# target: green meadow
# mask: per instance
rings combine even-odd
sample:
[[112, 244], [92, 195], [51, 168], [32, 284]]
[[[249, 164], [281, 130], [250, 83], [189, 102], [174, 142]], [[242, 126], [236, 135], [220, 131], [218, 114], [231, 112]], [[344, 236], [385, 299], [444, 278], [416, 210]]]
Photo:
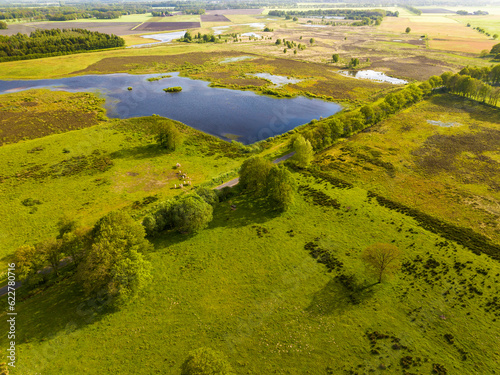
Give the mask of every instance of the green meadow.
[[[310, 166], [303, 169], [284, 161], [298, 186], [290, 209], [278, 213], [271, 202], [236, 187], [216, 205], [208, 228], [190, 234], [168, 229], [150, 240], [153, 246], [144, 256], [152, 263], [152, 280], [136, 299], [116, 310], [105, 296], [86, 298], [73, 263], [63, 268], [59, 277], [49, 274], [37, 288], [22, 287], [16, 291], [16, 368], [10, 368], [10, 375], [145, 374], [181, 374], [181, 367], [191, 351], [205, 346], [223, 353], [237, 374], [343, 374], [419, 374], [458, 375], [495, 374], [500, 362], [500, 276], [499, 145], [500, 137], [498, 108], [447, 93], [435, 93], [367, 128], [316, 153]], [[110, 211], [125, 211], [139, 223], [157, 203], [192, 193], [197, 186], [213, 188], [237, 176], [239, 168], [249, 156], [260, 155], [271, 161], [290, 152], [292, 135], [312, 128], [326, 130], [329, 119], [314, 120], [293, 131], [250, 147], [224, 141], [172, 120], [154, 116], [122, 120], [105, 118], [101, 100], [92, 94], [34, 91], [0, 95], [0, 218], [1, 285], [5, 285], [7, 265], [18, 247], [56, 237], [61, 217], [75, 219], [80, 226], [89, 228]], [[305, 95], [342, 102], [353, 119], [361, 106], [370, 103], [381, 104], [387, 94], [399, 92], [398, 86], [345, 77], [336, 72], [357, 56], [363, 69], [373, 69], [417, 83], [446, 71], [458, 72], [465, 65], [488, 66], [491, 62], [473, 54], [431, 49], [417, 30], [404, 35], [405, 19], [384, 19], [381, 26], [311, 28], [283, 19], [264, 21], [275, 29], [266, 41], [243, 40], [217, 44], [180, 43], [142, 49], [120, 49], [0, 64], [0, 79], [26, 79], [123, 72], [144, 73], [180, 71], [183, 76], [211, 81], [214, 86], [270, 92], [277, 96]], [[362, 259], [363, 250], [376, 243], [394, 244], [402, 253], [401, 268], [378, 283]], [[156, 128], [173, 125], [181, 135], [182, 143], [174, 152], [162, 149], [155, 139]], [[246, 75], [259, 72], [304, 79], [278, 89], [268, 81]], [[295, 55], [274, 43], [278, 38], [308, 45]], [[264, 22], [262, 15], [227, 15], [233, 23]], [[151, 21], [149, 14], [125, 16], [116, 21]], [[197, 20], [200, 16], [178, 16], [168, 20]], [[0, 335], [0, 348], [11, 345], [6, 335]], [[3, 308], [0, 317], [7, 332], [7, 312]], [[143, 39], [133, 35], [125, 37], [130, 45]], [[413, 18], [418, 18], [402, 8], [390, 8]], [[340, 55], [339, 63], [332, 63], [332, 52]], [[17, 125], [6, 130], [14, 118]]]
[[[466, 249], [422, 229], [413, 219], [380, 206], [360, 188], [338, 188], [323, 180], [294, 173], [301, 187], [291, 210], [280, 216], [261, 200], [242, 195], [219, 205], [209, 228], [194, 236], [170, 232], [158, 238], [148, 256], [155, 266], [151, 285], [135, 302], [118, 312], [103, 314], [103, 301], [83, 299], [76, 283], [69, 277], [19, 304], [19, 366], [12, 374], [126, 373], [149, 374], [177, 374], [189, 351], [205, 346], [224, 352], [237, 373], [319, 374], [332, 373], [431, 373], [434, 365], [441, 365], [451, 374], [490, 373], [500, 358], [498, 350], [499, 306], [488, 307], [498, 293], [500, 267], [488, 257], [475, 255]], [[404, 253], [403, 270], [380, 285], [368, 275], [360, 258], [360, 251], [374, 242], [395, 243]], [[329, 267], [317, 262], [309, 251], [319, 250], [328, 260]], [[321, 199], [311, 199], [311, 191], [322, 191]], [[327, 197], [339, 205], [326, 206]]]

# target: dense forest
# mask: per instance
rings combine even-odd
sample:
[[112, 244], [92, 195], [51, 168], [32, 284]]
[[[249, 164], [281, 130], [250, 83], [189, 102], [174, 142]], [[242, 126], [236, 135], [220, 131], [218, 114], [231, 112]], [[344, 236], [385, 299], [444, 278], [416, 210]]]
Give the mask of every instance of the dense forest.
[[104, 5], [79, 4], [81, 5], [69, 6], [49, 7], [39, 8], [17, 7], [0, 7], [0, 20], [23, 20], [21, 19], [38, 20], [62, 21], [91, 18], [106, 19], [118, 18], [122, 15], [133, 14], [143, 14], [150, 11], [150, 6], [143, 4]]
[[124, 46], [125, 42], [121, 37], [80, 29], [70, 29], [66, 30], [54, 29], [49, 30], [39, 30], [32, 32], [29, 36], [19, 33], [12, 36], [0, 36], [0, 62], [9, 61], [31, 59], [94, 50], [118, 47]]

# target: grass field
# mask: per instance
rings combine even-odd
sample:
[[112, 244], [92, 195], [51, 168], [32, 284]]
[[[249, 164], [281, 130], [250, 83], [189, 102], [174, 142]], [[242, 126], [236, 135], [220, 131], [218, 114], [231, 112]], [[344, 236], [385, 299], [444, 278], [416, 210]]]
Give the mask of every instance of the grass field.
[[475, 16], [457, 16], [459, 15], [453, 17], [453, 19], [461, 23], [466, 25], [469, 23], [472, 29], [474, 27], [479, 27], [483, 28], [492, 35], [496, 34], [500, 35], [500, 15]]
[[[322, 165], [332, 174], [415, 208], [419, 209], [457, 225], [470, 227], [500, 243], [500, 182], [497, 171], [500, 167], [496, 142], [500, 120], [498, 110], [460, 98], [449, 96], [438, 96], [421, 103], [376, 126], [372, 131], [358, 135], [325, 153]], [[427, 120], [456, 125], [451, 127], [444, 127], [432, 124]]]
[[[0, 213], [9, 219], [2, 227], [0, 237], [1, 257], [12, 253], [15, 248], [27, 241], [32, 242], [54, 235], [56, 221], [65, 214], [72, 215], [88, 225], [108, 211], [127, 206], [148, 196], [171, 196], [180, 192], [173, 187], [180, 183], [173, 169], [176, 163], [181, 163], [184, 171], [191, 176], [193, 186], [236, 168], [241, 162], [239, 150], [228, 143], [183, 126], [186, 137], [185, 144], [176, 152], [168, 153], [161, 150], [152, 139], [150, 135], [144, 134], [144, 128], [150, 120], [134, 120], [112, 121], [93, 127], [0, 147], [1, 173], [0, 194], [3, 204]], [[25, 206], [21, 203], [28, 198], [40, 201], [40, 205], [33, 207]]]
[[[136, 374], [178, 374], [180, 366], [191, 349], [206, 346], [225, 352], [238, 374], [369, 373], [401, 373], [405, 370], [428, 374], [437, 363], [451, 373], [469, 374], [488, 373], [499, 361], [496, 310], [486, 313], [483, 306], [498, 293], [499, 265], [484, 257], [479, 257], [418, 227], [413, 220], [368, 201], [363, 189], [341, 189], [297, 174], [300, 184], [322, 191], [341, 205], [339, 209], [313, 204], [300, 193], [292, 210], [282, 216], [272, 212], [264, 202], [243, 196], [230, 201], [237, 207], [233, 212], [226, 201], [217, 208], [214, 221], [208, 229], [193, 237], [172, 233], [155, 240], [155, 250], [148, 255], [154, 265], [154, 282], [139, 300], [121, 311], [110, 314], [101, 314], [99, 305], [83, 300], [76, 284], [68, 279], [18, 305], [25, 319], [18, 329], [20, 364], [12, 374], [125, 373], [133, 367]], [[360, 251], [372, 242], [394, 242], [404, 251], [405, 268], [393, 278], [377, 286], [366, 273], [359, 257]], [[326, 250], [334, 265], [330, 272], [310, 256], [308, 251], [317, 246]], [[353, 275], [355, 281], [345, 282], [345, 276]], [[85, 352], [85, 361], [75, 354]]]
[[[273, 205], [261, 198], [239, 193], [216, 206], [210, 227], [194, 235], [168, 230], [152, 240], [154, 247], [146, 256], [151, 260], [153, 281], [137, 299], [117, 312], [108, 310], [106, 299], [86, 299], [69, 266], [58, 281], [53, 279], [31, 293], [24, 287], [17, 291], [17, 362], [10, 375], [151, 374], [177, 374], [191, 350], [206, 346], [224, 352], [237, 374], [346, 374], [441, 374], [459, 375], [494, 374], [500, 361], [500, 266], [497, 253], [477, 255], [500, 247], [500, 116], [498, 110], [460, 97], [442, 94], [429, 98], [316, 155], [310, 170], [290, 169], [299, 186], [291, 209], [282, 214], [273, 210]], [[233, 178], [248, 154], [242, 148], [176, 123], [185, 141], [174, 153], [158, 148], [152, 130], [157, 124], [170, 121], [156, 116], [125, 120], [103, 118], [98, 101], [93, 95], [38, 91], [0, 95], [0, 140], [13, 143], [0, 146], [0, 218], [0, 254], [5, 266], [18, 246], [56, 237], [56, 224], [64, 214], [89, 227], [111, 210], [123, 210], [139, 221], [155, 202], [189, 192], [176, 187], [181, 181], [174, 166], [179, 162], [195, 186], [202, 184], [212, 187]], [[410, 80], [420, 80], [468, 65], [488, 66], [492, 63], [473, 54], [491, 41], [462, 23], [440, 15], [415, 16], [400, 7], [400, 18], [385, 18], [380, 27], [349, 27], [307, 28], [287, 20], [271, 21], [248, 14], [226, 15], [235, 24], [263, 22], [272, 27], [271, 40], [213, 44], [179, 43], [143, 49], [122, 49], [0, 64], [0, 79], [41, 78], [122, 72], [141, 73], [180, 71], [182, 75], [237, 89], [271, 87], [269, 82], [245, 75], [260, 72], [305, 79], [282, 90], [287, 93], [325, 95], [345, 102], [347, 110], [378, 100], [399, 87], [344, 77], [336, 73], [353, 57], [359, 58], [362, 69], [372, 69]], [[360, 258], [364, 248], [379, 242], [392, 243], [402, 251], [402, 268], [378, 285]], [[263, 143], [261, 154], [271, 159], [289, 152], [289, 134]], [[278, 38], [308, 45], [296, 54], [274, 44]], [[414, 210], [432, 220], [456, 226], [429, 227]], [[484, 249], [474, 248], [469, 241], [483, 234]], [[126, 36], [128, 45], [148, 42], [137, 35]], [[139, 23], [153, 21], [145, 15], [129, 17]], [[7, 334], [0, 336], [0, 348], [8, 348]], [[341, 55], [338, 64], [330, 62], [333, 52]], [[232, 30], [257, 31], [246, 25]], [[246, 55], [251, 59], [227, 61]], [[430, 41], [418, 40], [426, 33]], [[214, 24], [204, 23], [204, 31]]]
[[496, 42], [461, 23], [450, 18], [440, 16], [424, 15], [425, 16], [411, 17], [385, 18], [380, 27], [381, 31], [397, 32], [404, 33], [406, 27], [411, 27], [411, 34], [420, 35], [426, 35], [429, 39], [429, 47], [433, 49], [439, 49], [449, 51], [465, 52], [478, 54], [485, 49], [490, 49]]

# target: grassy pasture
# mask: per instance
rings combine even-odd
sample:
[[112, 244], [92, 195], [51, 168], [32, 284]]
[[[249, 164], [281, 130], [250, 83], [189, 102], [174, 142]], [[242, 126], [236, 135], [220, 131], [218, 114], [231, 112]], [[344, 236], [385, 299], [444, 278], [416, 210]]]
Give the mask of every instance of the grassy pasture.
[[[55, 224], [65, 213], [80, 220], [85, 224], [90, 224], [110, 210], [126, 207], [149, 196], [171, 196], [181, 193], [173, 187], [181, 183], [173, 167], [177, 163], [181, 163], [183, 171], [190, 175], [193, 186], [232, 170], [241, 163], [241, 155], [238, 149], [230, 144], [182, 125], [178, 125], [184, 133], [185, 143], [180, 149], [170, 153], [162, 151], [147, 133], [147, 126], [161, 120], [155, 118], [115, 120], [101, 125], [0, 147], [0, 196], [3, 203], [0, 209], [2, 215], [9, 218], [2, 227], [0, 237], [1, 257], [12, 254], [16, 247], [28, 241], [35, 242], [55, 234]], [[22, 202], [29, 197], [42, 203], [34, 207], [24, 206]]]
[[450, 18], [437, 16], [421, 16], [417, 17], [404, 17], [392, 18], [386, 17], [379, 28], [382, 31], [392, 32], [404, 34], [406, 27], [411, 27], [411, 35], [427, 35], [429, 39], [429, 47], [433, 49], [439, 49], [441, 50], [474, 53], [478, 53], [485, 49], [489, 49], [496, 43], [484, 35], [483, 35]]
[[[127, 373], [132, 366], [137, 374], [179, 374], [179, 367], [190, 350], [206, 345], [225, 353], [238, 374], [325, 374], [332, 368], [333, 373], [402, 373], [407, 363], [411, 372], [430, 374], [435, 363], [445, 367], [451, 373], [469, 374], [489, 372], [499, 360], [497, 331], [500, 327], [495, 319], [498, 309], [486, 312], [483, 306], [498, 293], [498, 264], [483, 256], [477, 256], [418, 227], [412, 219], [382, 207], [367, 198], [366, 191], [358, 188], [336, 188], [325, 182], [296, 174], [300, 184], [309, 186], [307, 191], [321, 191], [339, 204], [339, 208], [321, 206], [325, 198], [315, 200], [303, 190], [298, 195], [293, 209], [284, 215], [275, 215], [263, 201], [244, 196], [233, 199], [236, 210], [231, 210], [228, 202], [219, 205], [209, 228], [194, 236], [169, 233], [155, 241], [155, 249], [149, 256], [154, 265], [154, 281], [146, 292], [132, 305], [112, 314], [101, 314], [99, 303], [84, 300], [76, 284], [68, 279], [18, 304], [18, 310], [23, 312], [23, 324], [18, 325], [19, 366], [10, 373], [27, 375], [42, 374]], [[374, 285], [359, 259], [360, 251], [372, 242], [392, 242], [403, 250], [405, 266], [395, 277], [379, 285]], [[333, 263], [331, 273], [308, 253], [320, 246]], [[341, 276], [354, 275], [356, 281], [347, 284]], [[82, 361], [75, 353], [86, 353]]]
[[481, 27], [488, 31], [491, 34], [500, 34], [500, 15], [475, 16], [458, 16], [458, 15], [451, 18], [463, 24], [467, 25], [467, 23], [471, 23], [471, 28], [476, 27]]
[[[500, 187], [497, 139], [500, 134], [498, 126], [500, 122], [498, 111], [459, 97], [444, 95], [429, 99], [377, 125], [369, 132], [360, 134], [324, 153], [321, 165], [330, 173], [389, 198], [418, 209], [459, 226], [469, 227], [491, 238], [495, 243], [500, 243]], [[460, 125], [450, 127], [442, 127], [428, 123], [428, 120]]]

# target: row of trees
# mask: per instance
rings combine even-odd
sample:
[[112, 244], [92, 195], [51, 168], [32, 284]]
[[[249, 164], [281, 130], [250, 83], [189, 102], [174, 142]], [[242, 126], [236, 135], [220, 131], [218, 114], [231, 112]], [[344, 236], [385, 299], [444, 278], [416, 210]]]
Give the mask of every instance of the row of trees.
[[333, 118], [318, 121], [314, 121], [299, 131], [311, 144], [315, 150], [320, 150], [329, 146], [339, 138], [349, 136], [362, 130], [384, 119], [398, 111], [419, 101], [425, 96], [430, 94], [433, 88], [439, 87], [443, 84], [441, 78], [437, 76], [433, 76], [429, 80], [424, 82], [419, 85], [413, 84], [409, 85], [400, 91], [395, 93], [388, 94], [381, 103], [367, 105], [358, 110], [349, 111]]
[[[500, 64], [492, 67], [470, 67], [468, 66], [463, 68], [459, 73], [461, 75], [466, 75], [471, 77], [493, 85], [500, 85]], [[500, 54], [500, 44], [498, 44], [498, 50]]]
[[345, 19], [358, 20], [362, 20], [365, 18], [372, 19], [370, 20], [375, 21], [379, 18], [383, 18], [388, 13], [382, 10], [363, 10], [341, 9], [317, 9], [315, 10], [293, 10], [289, 11], [277, 10], [273, 10], [269, 11], [268, 15], [278, 17], [287, 17], [297, 16], [301, 17], [320, 16], [328, 16], [345, 17]]
[[125, 41], [120, 37], [103, 33], [90, 31], [83, 29], [69, 29], [65, 30], [55, 29], [49, 30], [39, 30], [32, 32], [29, 36], [19, 33], [12, 36], [0, 36], [0, 61], [8, 61], [28, 59], [60, 54], [74, 53], [91, 50], [111, 48], [125, 46]]
[[[201, 43], [216, 42], [217, 40], [214, 34], [202, 34], [199, 32], [193, 36], [189, 31], [186, 31], [183, 38], [180, 39], [181, 42], [196, 42]], [[221, 39], [221, 36], [219, 34], [218, 39]]]
[[[442, 76], [443, 85], [452, 93], [460, 95], [485, 103], [496, 106], [500, 97], [500, 88], [495, 88], [480, 80], [464, 74], [454, 74], [450, 72], [445, 72]], [[498, 83], [500, 77], [496, 77], [495, 82]]]
[[108, 214], [99, 220], [93, 228], [78, 227], [74, 221], [67, 219], [62, 219], [59, 223], [59, 235], [54, 239], [49, 239], [35, 245], [25, 245], [18, 248], [15, 254], [15, 258], [19, 279], [29, 286], [36, 286], [49, 276], [49, 272], [41, 269], [48, 264], [52, 267], [52, 273], [57, 277], [60, 271], [61, 259], [66, 256], [76, 271], [75, 278], [81, 285], [86, 296], [105, 298], [107, 302], [117, 306], [124, 304], [134, 298], [147, 284], [150, 280], [150, 264], [145, 258], [145, 253], [152, 247], [145, 237], [145, 231], [142, 225], [133, 220], [129, 215], [123, 212], [116, 211]]

